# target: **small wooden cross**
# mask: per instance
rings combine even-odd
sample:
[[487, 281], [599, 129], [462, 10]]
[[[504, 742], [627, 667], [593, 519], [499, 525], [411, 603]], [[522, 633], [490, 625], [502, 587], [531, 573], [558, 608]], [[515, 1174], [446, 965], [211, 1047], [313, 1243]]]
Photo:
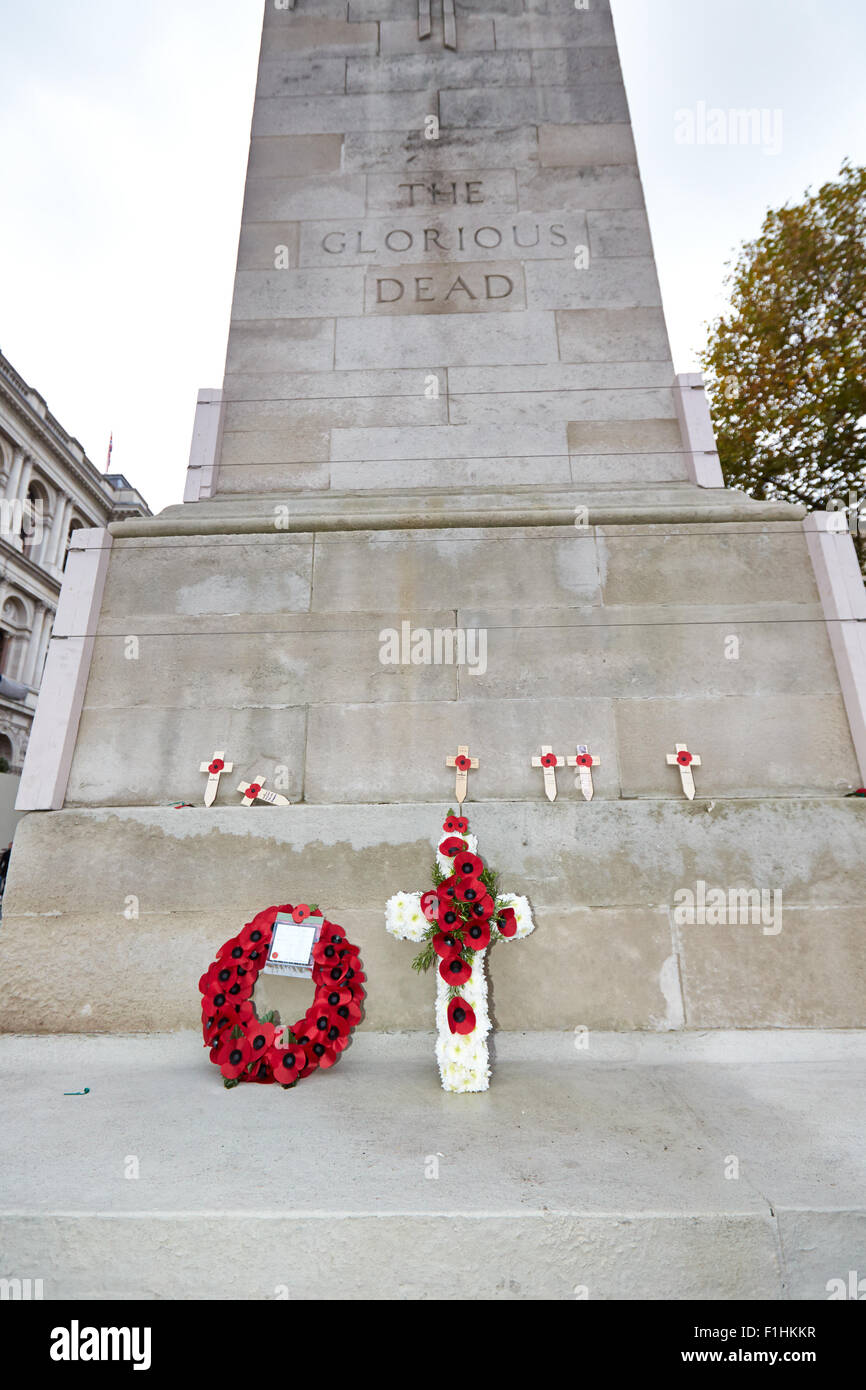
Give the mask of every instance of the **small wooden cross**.
[[691, 767], [701, 767], [701, 757], [690, 753], [686, 744], [675, 744], [676, 752], [673, 754], [668, 754], [666, 758], [668, 765], [679, 767], [684, 795], [690, 800], [695, 800], [696, 790]]
[[457, 755], [446, 758], [446, 766], [456, 769], [456, 787], [455, 794], [458, 802], [461, 806], [466, 799], [468, 787], [468, 774], [470, 770], [478, 770], [480, 760], [469, 757], [469, 746], [458, 746]]
[[532, 767], [543, 769], [546, 796], [551, 802], [555, 801], [557, 796], [556, 769], [566, 765], [566, 760], [554, 754], [551, 747], [542, 745], [541, 750], [541, 755], [532, 758]]
[[588, 746], [577, 744], [577, 756], [567, 758], [567, 766], [576, 768], [578, 772], [581, 791], [585, 800], [589, 801], [593, 800], [594, 790], [592, 772], [592, 767], [600, 765], [600, 758], [590, 754]]
[[199, 772], [208, 773], [208, 781], [204, 795], [204, 804], [209, 807], [215, 802], [218, 793], [221, 776], [223, 772], [229, 773], [233, 771], [233, 763], [225, 762], [225, 752], [215, 752], [211, 763], [201, 763]]
[[265, 777], [258, 774], [252, 782], [240, 784], [236, 790], [244, 796], [243, 805], [250, 807], [257, 801], [262, 801], [272, 805], [287, 806], [291, 804], [287, 798], [279, 794], [264, 789]]

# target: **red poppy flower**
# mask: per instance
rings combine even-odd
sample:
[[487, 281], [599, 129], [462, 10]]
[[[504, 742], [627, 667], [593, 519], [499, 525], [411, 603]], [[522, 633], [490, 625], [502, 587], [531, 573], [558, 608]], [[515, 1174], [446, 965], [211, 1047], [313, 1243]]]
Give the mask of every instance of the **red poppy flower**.
[[593, 759], [591, 754], [579, 754], [576, 759], [578, 767], [586, 767], [591, 768], [593, 765]]
[[351, 1002], [353, 998], [353, 990], [345, 983], [341, 982], [321, 987], [317, 990], [315, 1002], [317, 1006], [321, 1004], [331, 1009], [336, 1009]]
[[229, 1035], [224, 1038], [217, 1052], [216, 1061], [224, 1077], [233, 1080], [238, 1079], [252, 1060], [252, 1049], [247, 1037], [233, 1038]]
[[469, 823], [467, 817], [455, 817], [456, 827], [456, 833], [460, 835], [465, 835], [468, 833]]
[[273, 1048], [269, 1054], [268, 1058], [274, 1080], [282, 1085], [291, 1085], [299, 1079], [300, 1071], [305, 1064], [307, 1060], [302, 1048], [291, 1044], [287, 1049]]
[[208, 971], [201, 978], [199, 982], [199, 989], [202, 994], [206, 995], [229, 987], [236, 977], [236, 967], [234, 962], [227, 960], [216, 962], [210, 966]]
[[345, 1019], [351, 1027], [356, 1026], [361, 1021], [362, 1013], [358, 1003], [353, 1000], [347, 1004], [339, 1006], [336, 1011], [339, 1017]]
[[357, 948], [350, 946], [346, 939], [345, 933], [342, 927], [324, 920], [320, 940], [332, 944], [342, 949], [356, 950]]
[[334, 1049], [324, 1042], [320, 1041], [310, 1042], [308, 1050], [308, 1055], [310, 1067], [316, 1066], [326, 1069], [334, 1065], [338, 1059], [338, 1054]]
[[476, 951], [484, 950], [489, 946], [491, 937], [490, 925], [488, 920], [470, 922], [467, 926], [465, 932], [465, 942], [467, 946]]
[[252, 949], [262, 949], [267, 954], [273, 932], [273, 927], [260, 924], [254, 921], [245, 927], [237, 940], [240, 945], [248, 955]]
[[462, 879], [457, 886], [455, 896], [456, 901], [469, 904], [473, 904], [487, 895], [487, 890], [481, 880], [470, 876]]
[[222, 1010], [228, 1006], [229, 1000], [226, 988], [221, 985], [212, 985], [204, 996], [204, 1006], [207, 1010], [209, 1015], [214, 1014]]
[[224, 1009], [203, 1016], [203, 1034], [205, 1046], [212, 1047], [220, 1038], [225, 1029], [235, 1024], [231, 1014]]
[[682, 751], [677, 754], [677, 761], [680, 766], [684, 767], [688, 767], [693, 760], [693, 756], [690, 752]]
[[274, 1024], [256, 1021], [246, 1029], [246, 1037], [250, 1044], [254, 1060], [263, 1060], [274, 1045], [277, 1031]]
[[460, 928], [463, 924], [463, 920], [455, 904], [450, 902], [443, 908], [440, 904], [440, 911], [438, 920], [438, 924], [440, 928], [440, 933], [446, 933]]
[[329, 1050], [334, 1050], [341, 1039], [347, 1038], [352, 1026], [347, 1020], [337, 1015], [336, 1011], [316, 1004], [308, 1013], [305, 1019], [304, 1030], [312, 1044], [323, 1043]]
[[456, 768], [461, 771], [467, 771], [471, 769], [471, 758], [465, 755], [458, 755], [455, 760]]
[[543, 768], [555, 768], [558, 763], [557, 755], [551, 753], [542, 755], [541, 760], [541, 764]]
[[439, 847], [439, 851], [444, 857], [452, 858], [462, 850], [467, 850], [467, 845], [465, 840], [456, 836], [451, 836], [440, 843]]
[[422, 912], [427, 920], [431, 922], [437, 920], [438, 914], [438, 897], [435, 890], [429, 890], [422, 895], [420, 902]]
[[215, 775], [225, 770], [225, 762], [221, 759], [215, 759], [209, 766], [208, 770], [210, 774]]
[[454, 868], [455, 874], [465, 877], [480, 877], [484, 869], [483, 860], [477, 855], [469, 852], [456, 855], [454, 862]]
[[517, 930], [517, 923], [515, 911], [509, 907], [502, 910], [499, 915], [497, 925], [498, 930], [501, 936], [508, 938], [514, 937]]
[[442, 960], [439, 967], [439, 975], [450, 985], [459, 986], [463, 984], [470, 978], [472, 971], [470, 965], [458, 957]]
[[311, 914], [311, 910], [309, 906], [305, 904], [300, 904], [293, 909], [292, 915], [293, 919], [296, 924], [302, 924]]
[[258, 797], [262, 790], [262, 785], [253, 783], [248, 786], [245, 795], [246, 797], [254, 800]]
[[446, 819], [443, 825], [443, 830], [448, 834], [452, 834], [457, 833], [457, 824], [458, 818], [453, 815], [449, 815]]
[[432, 944], [437, 955], [444, 960], [450, 960], [461, 954], [462, 944], [457, 938], [447, 933], [440, 931], [434, 935]]
[[312, 954], [312, 960], [324, 967], [337, 967], [340, 963], [340, 944], [328, 939], [323, 935], [313, 949]]
[[484, 896], [471, 904], [469, 914], [469, 921], [475, 922], [488, 920], [493, 914], [495, 910], [495, 904], [493, 898], [486, 892]]
[[244, 1026], [255, 1018], [255, 1013], [251, 998], [245, 998], [237, 999], [233, 998], [228, 1000], [225, 1009], [231, 1016], [234, 1026]]
[[448, 1008], [448, 1020], [451, 1033], [468, 1034], [473, 1032], [476, 1026], [476, 1017], [473, 1010], [464, 999], [458, 997], [450, 1002]]

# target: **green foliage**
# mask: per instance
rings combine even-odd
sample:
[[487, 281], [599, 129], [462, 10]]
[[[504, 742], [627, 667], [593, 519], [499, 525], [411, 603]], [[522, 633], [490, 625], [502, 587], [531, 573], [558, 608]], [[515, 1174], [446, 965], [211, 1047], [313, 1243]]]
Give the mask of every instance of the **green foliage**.
[[[866, 565], [866, 200], [866, 170], [844, 162], [838, 180], [826, 184], [799, 204], [768, 211], [758, 238], [743, 245], [726, 281], [730, 291], [730, 309], [712, 324], [703, 361], [726, 482], [760, 499], [777, 499], [806, 504], [812, 511], [848, 505], [858, 498], [850, 523], [862, 564]], [[858, 512], [864, 516], [857, 534]]]
[[434, 962], [436, 958], [436, 954], [432, 942], [432, 936], [436, 933], [432, 929], [428, 934], [428, 938], [425, 942], [424, 946], [417, 956], [412, 960], [412, 969], [419, 973], [426, 973]]

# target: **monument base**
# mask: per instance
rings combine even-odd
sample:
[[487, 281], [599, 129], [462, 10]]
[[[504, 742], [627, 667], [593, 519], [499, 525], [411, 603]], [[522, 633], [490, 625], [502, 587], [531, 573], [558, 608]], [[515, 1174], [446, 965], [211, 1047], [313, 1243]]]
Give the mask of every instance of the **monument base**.
[[[472, 829], [503, 890], [527, 895], [538, 928], [516, 951], [505, 944], [492, 950], [488, 969], [493, 1026], [507, 1030], [580, 1029], [855, 1028], [861, 1026], [866, 979], [866, 816], [859, 800], [837, 798], [584, 801], [480, 802], [471, 804]], [[395, 892], [428, 888], [443, 803], [160, 808], [116, 807], [28, 815], [18, 829], [0, 935], [0, 969], [4, 983], [2, 1028], [14, 1032], [153, 1032], [200, 1026], [198, 980], [219, 946], [261, 909], [283, 901], [314, 901], [359, 944], [369, 982], [363, 1030], [433, 1029], [435, 980], [409, 970], [409, 947], [385, 932], [384, 903]], [[263, 975], [255, 998], [294, 1020], [311, 1003], [309, 983]], [[724, 888], [726, 911], [713, 913], [711, 890]], [[737, 888], [755, 892], [744, 920]]]

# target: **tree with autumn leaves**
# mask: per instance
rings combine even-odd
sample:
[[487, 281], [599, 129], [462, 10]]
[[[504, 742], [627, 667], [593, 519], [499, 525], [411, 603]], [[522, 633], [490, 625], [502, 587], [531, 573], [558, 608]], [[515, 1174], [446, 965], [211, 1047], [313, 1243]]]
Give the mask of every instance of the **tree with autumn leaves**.
[[759, 237], [743, 245], [725, 283], [730, 287], [730, 309], [712, 324], [703, 361], [725, 482], [757, 498], [804, 503], [811, 511], [852, 506], [850, 526], [866, 574], [866, 170], [844, 162], [837, 181], [828, 183], [801, 203], [767, 212]]

